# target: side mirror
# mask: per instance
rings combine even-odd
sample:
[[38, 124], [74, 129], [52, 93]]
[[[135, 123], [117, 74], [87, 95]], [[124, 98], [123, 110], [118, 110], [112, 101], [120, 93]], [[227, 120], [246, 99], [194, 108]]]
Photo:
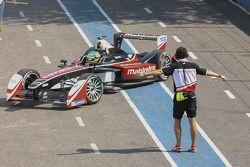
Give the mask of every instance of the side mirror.
[[68, 61], [64, 59], [60, 60], [60, 62], [64, 64], [65, 66]]
[[58, 66], [59, 68], [63, 68], [63, 67], [67, 66], [67, 60], [66, 60], [63, 59], [59, 61], [63, 64], [59, 64]]

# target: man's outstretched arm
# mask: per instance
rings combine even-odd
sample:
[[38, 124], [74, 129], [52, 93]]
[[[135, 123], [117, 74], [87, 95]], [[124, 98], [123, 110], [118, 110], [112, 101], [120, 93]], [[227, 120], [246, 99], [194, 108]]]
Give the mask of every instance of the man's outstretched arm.
[[157, 70], [150, 71], [148, 72], [138, 74], [141, 76], [148, 76], [153, 75], [154, 76], [161, 75], [163, 73], [162, 69], [159, 69]]
[[206, 74], [207, 76], [211, 76], [220, 78], [225, 81], [227, 79], [226, 76], [220, 74], [212, 71], [211, 70], [207, 70]]

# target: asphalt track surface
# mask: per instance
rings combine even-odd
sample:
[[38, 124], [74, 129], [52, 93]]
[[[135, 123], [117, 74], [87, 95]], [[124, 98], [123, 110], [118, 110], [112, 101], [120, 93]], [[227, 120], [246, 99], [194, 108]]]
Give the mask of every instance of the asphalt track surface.
[[[123, 96], [119, 91], [113, 94], [105, 94], [98, 104], [79, 107], [73, 110], [64, 110], [59, 107], [54, 107], [49, 104], [34, 106], [36, 104], [27, 104], [12, 106], [4, 102], [5, 89], [11, 75], [21, 68], [26, 67], [37, 69], [41, 74], [45, 74], [55, 69], [60, 59], [65, 58], [71, 60], [79, 56], [89, 47], [56, 1], [42, 0], [35, 1], [21, 1], [29, 4], [20, 4], [7, 3], [3, 30], [0, 34], [0, 80], [0, 91], [1, 95], [0, 108], [0, 147], [1, 166], [171, 166], [166, 159]], [[210, 0], [202, 1], [177, 1], [163, 0], [155, 2], [143, 0], [125, 1], [98, 0], [97, 2], [120, 29], [125, 32], [129, 32], [153, 34], [165, 34], [169, 36], [168, 48], [171, 53], [180, 45], [185, 46], [196, 55], [198, 59], [192, 60], [207, 68], [226, 74], [230, 80], [226, 82], [211, 78], [199, 77], [199, 81], [197, 93], [198, 99], [198, 123], [223, 154], [232, 166], [247, 166], [250, 162], [250, 135], [250, 118], [245, 114], [250, 112], [250, 72], [250, 40], [249, 36], [250, 32], [249, 16], [228, 2], [222, 0], [214, 2]], [[149, 42], [131, 41], [138, 51], [142, 51], [154, 49], [154, 43]], [[228, 89], [236, 99], [230, 99], [223, 91]], [[100, 150], [100, 154], [93, 151], [93, 142]], [[52, 64], [47, 64], [42, 56], [47, 56]], [[76, 118], [81, 118], [85, 126], [80, 126]], [[42, 47], [37, 46], [34, 40], [40, 40]], [[172, 84], [171, 80], [165, 83], [172, 90]], [[182, 42], [178, 43], [172, 36], [177, 36]], [[32, 25], [33, 31], [28, 30], [27, 25]], [[160, 27], [159, 21], [168, 27]], [[144, 8], [148, 8], [153, 13], [148, 13]], [[169, 144], [166, 149], [173, 147]], [[195, 153], [190, 155], [196, 157]]]

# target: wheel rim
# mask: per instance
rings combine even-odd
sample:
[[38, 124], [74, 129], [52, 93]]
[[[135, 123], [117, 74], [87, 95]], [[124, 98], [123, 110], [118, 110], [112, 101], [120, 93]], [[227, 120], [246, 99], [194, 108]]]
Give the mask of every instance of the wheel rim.
[[[162, 54], [160, 58], [160, 68], [168, 67], [171, 63], [171, 58], [169, 54], [169, 53], [166, 52]], [[163, 74], [161, 74], [161, 78], [164, 80], [168, 79], [168, 76], [167, 76]]]
[[100, 79], [96, 77], [91, 77], [87, 82], [87, 83], [86, 91], [88, 99], [93, 102], [96, 102], [101, 98], [103, 90], [102, 85], [102, 83]]
[[170, 56], [166, 53], [162, 54], [162, 55], [160, 59], [160, 67], [162, 68], [167, 67], [171, 64], [171, 60]]

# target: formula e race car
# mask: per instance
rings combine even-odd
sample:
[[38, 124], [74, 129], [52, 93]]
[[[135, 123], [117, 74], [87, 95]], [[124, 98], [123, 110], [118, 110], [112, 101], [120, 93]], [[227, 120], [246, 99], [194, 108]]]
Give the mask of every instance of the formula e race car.
[[[99, 36], [95, 46], [90, 48], [79, 58], [68, 65], [66, 60], [61, 60], [62, 64], [58, 65], [59, 69], [42, 77], [36, 70], [30, 69], [22, 69], [12, 76], [8, 84], [6, 101], [9, 102], [16, 101], [35, 100], [41, 102], [51, 102], [57, 104], [62, 104], [69, 108], [84, 104], [93, 104], [98, 102], [101, 98], [104, 91], [108, 91], [113, 89], [116, 87], [121, 87], [128, 84], [137, 84], [146, 81], [166, 80], [167, 76], [143, 76], [137, 75], [140, 73], [146, 72], [158, 69], [171, 64], [171, 56], [165, 49], [167, 41], [167, 35], [155, 35], [120, 33], [114, 34], [114, 43], [113, 45], [109, 43], [102, 37]], [[157, 49], [152, 51], [138, 54], [134, 53], [128, 53], [121, 49], [121, 45], [124, 38], [128, 39], [151, 40], [157, 41]], [[96, 56], [97, 60], [91, 60], [91, 56]]]

